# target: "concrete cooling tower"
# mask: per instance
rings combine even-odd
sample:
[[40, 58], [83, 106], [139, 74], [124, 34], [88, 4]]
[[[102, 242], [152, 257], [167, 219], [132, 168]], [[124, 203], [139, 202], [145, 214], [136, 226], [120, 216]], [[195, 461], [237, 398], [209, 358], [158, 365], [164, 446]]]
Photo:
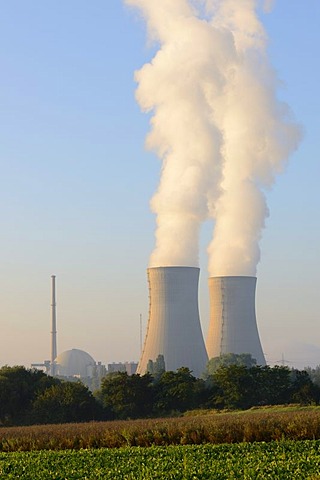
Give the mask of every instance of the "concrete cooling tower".
[[209, 278], [210, 309], [210, 321], [207, 342], [207, 350], [209, 359], [228, 353], [233, 353], [237, 354], [246, 353], [250, 353], [256, 360], [258, 365], [264, 365], [266, 364], [260, 341], [256, 320], [255, 307], [255, 300], [256, 278], [245, 276], [225, 276], [223, 277], [213, 277]]
[[156, 361], [158, 355], [163, 355], [166, 370], [174, 371], [181, 367], [188, 367], [195, 376], [200, 376], [204, 370], [208, 360], [200, 324], [198, 305], [198, 293], [199, 267], [156, 267], [148, 269], [149, 295], [149, 319], [143, 352], [136, 373], [145, 374], [149, 360]]

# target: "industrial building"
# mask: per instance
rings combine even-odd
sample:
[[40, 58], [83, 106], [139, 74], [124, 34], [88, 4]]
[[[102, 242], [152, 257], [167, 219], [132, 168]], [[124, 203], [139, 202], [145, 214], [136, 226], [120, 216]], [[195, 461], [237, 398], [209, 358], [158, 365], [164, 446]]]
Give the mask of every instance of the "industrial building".
[[133, 375], [136, 374], [138, 365], [136, 362], [123, 362], [118, 363], [114, 362], [108, 364], [107, 373], [124, 372], [125, 372], [129, 375]]
[[250, 353], [259, 366], [266, 364], [260, 341], [256, 320], [255, 305], [256, 278], [249, 276], [222, 276], [209, 278], [210, 312], [210, 320], [206, 346], [203, 338], [199, 316], [198, 297], [199, 268], [184, 266], [167, 266], [165, 267], [152, 267], [147, 270], [149, 289], [149, 316], [144, 345], [139, 363], [132, 362], [116, 363], [109, 363], [107, 368], [83, 350], [73, 348], [57, 355], [56, 298], [55, 276], [52, 277], [51, 359], [41, 364], [32, 364], [33, 367], [43, 367], [49, 375], [71, 379], [80, 379], [90, 387], [99, 385], [104, 375], [114, 372], [125, 372], [129, 375], [146, 373], [151, 365], [156, 365], [160, 358], [165, 370], [174, 371], [181, 367], [188, 367], [197, 378], [204, 372], [208, 359], [229, 353]]
[[264, 365], [266, 364], [260, 341], [256, 320], [255, 305], [256, 277], [246, 276], [222, 276], [209, 278], [210, 314], [210, 321], [206, 345], [209, 359], [215, 357], [228, 353], [233, 353], [237, 354], [248, 353], [255, 359], [258, 365]]
[[102, 378], [109, 373], [117, 371], [125, 371], [130, 375], [135, 374], [137, 367], [137, 363], [132, 362], [118, 363], [113, 363], [108, 365], [108, 369], [100, 362], [96, 362], [91, 355], [83, 350], [74, 348], [63, 352], [57, 355], [57, 333], [56, 310], [56, 275], [51, 275], [51, 292], [52, 296], [51, 307], [51, 360], [46, 360], [42, 363], [34, 363], [30, 366], [36, 368], [42, 368], [49, 375], [69, 380], [74, 380], [79, 379], [92, 390], [99, 388]]
[[142, 374], [146, 373], [149, 360], [155, 362], [160, 354], [164, 357], [165, 369], [174, 371], [181, 367], [188, 367], [195, 376], [200, 376], [205, 369], [208, 359], [200, 323], [198, 304], [198, 292], [199, 268], [183, 266], [169, 266], [167, 267], [154, 267], [147, 270], [149, 286], [149, 317], [144, 347], [138, 367], [137, 373]]
[[95, 360], [86, 352], [82, 350], [76, 349], [72, 349], [64, 352], [58, 355], [55, 359], [55, 376], [74, 377], [83, 378], [88, 377], [92, 377], [94, 368], [96, 364]]

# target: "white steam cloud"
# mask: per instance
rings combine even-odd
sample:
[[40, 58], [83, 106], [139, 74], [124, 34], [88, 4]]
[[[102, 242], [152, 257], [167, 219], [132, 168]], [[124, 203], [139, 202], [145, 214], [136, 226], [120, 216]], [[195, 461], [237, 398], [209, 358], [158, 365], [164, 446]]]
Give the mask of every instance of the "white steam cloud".
[[146, 143], [162, 160], [162, 173], [159, 187], [151, 202], [151, 206], [157, 217], [156, 246], [150, 260], [150, 266], [189, 265], [198, 265], [198, 237], [201, 224], [208, 218], [213, 218], [215, 223], [213, 239], [208, 249], [210, 275], [255, 275], [260, 256], [259, 242], [268, 210], [262, 189], [271, 186], [290, 154], [298, 146], [300, 131], [290, 118], [289, 108], [277, 100], [276, 92], [277, 80], [266, 55], [266, 34], [257, 16], [258, 0], [124, 0], [127, 5], [138, 7], [147, 23], [150, 38], [159, 43], [159, 49], [151, 62], [143, 66], [136, 74], [138, 85], [137, 100], [143, 111], [152, 112], [151, 129]]

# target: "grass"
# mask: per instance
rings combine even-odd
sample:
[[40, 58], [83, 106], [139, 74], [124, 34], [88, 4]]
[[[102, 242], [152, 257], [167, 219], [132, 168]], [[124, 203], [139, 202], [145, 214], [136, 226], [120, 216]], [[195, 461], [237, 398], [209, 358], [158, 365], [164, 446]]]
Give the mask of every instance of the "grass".
[[283, 440], [309, 440], [320, 439], [320, 408], [300, 408], [291, 406], [282, 408], [278, 407], [258, 409], [254, 409], [239, 413], [210, 413], [173, 418], [126, 421], [102, 422], [21, 427], [0, 427], [0, 452], [7, 452], [41, 450], [77, 450], [81, 449], [116, 448], [133, 446], [143, 447], [177, 445], [191, 445], [254, 442], [267, 442]]

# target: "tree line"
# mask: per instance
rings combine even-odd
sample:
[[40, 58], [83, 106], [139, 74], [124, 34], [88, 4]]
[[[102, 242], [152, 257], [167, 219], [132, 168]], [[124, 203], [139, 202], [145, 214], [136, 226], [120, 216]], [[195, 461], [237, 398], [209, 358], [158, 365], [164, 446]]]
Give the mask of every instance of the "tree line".
[[[257, 366], [253, 360], [247, 357], [236, 356], [232, 359], [229, 354], [224, 358], [210, 360], [203, 378], [196, 378], [188, 368], [181, 368], [174, 372], [154, 368], [152, 373], [130, 376], [124, 372], [108, 374], [102, 381], [100, 388], [93, 393], [80, 382], [70, 382], [48, 376], [41, 371], [29, 369], [21, 366], [0, 368], [0, 425], [17, 425], [78, 422], [97, 420], [109, 420], [177, 415], [188, 410], [201, 409], [246, 409], [257, 406], [294, 403], [303, 404], [320, 404], [320, 388], [317, 382], [312, 380], [311, 373], [316, 378], [315, 371], [296, 370], [283, 366]], [[164, 366], [160, 360], [157, 366]]]

